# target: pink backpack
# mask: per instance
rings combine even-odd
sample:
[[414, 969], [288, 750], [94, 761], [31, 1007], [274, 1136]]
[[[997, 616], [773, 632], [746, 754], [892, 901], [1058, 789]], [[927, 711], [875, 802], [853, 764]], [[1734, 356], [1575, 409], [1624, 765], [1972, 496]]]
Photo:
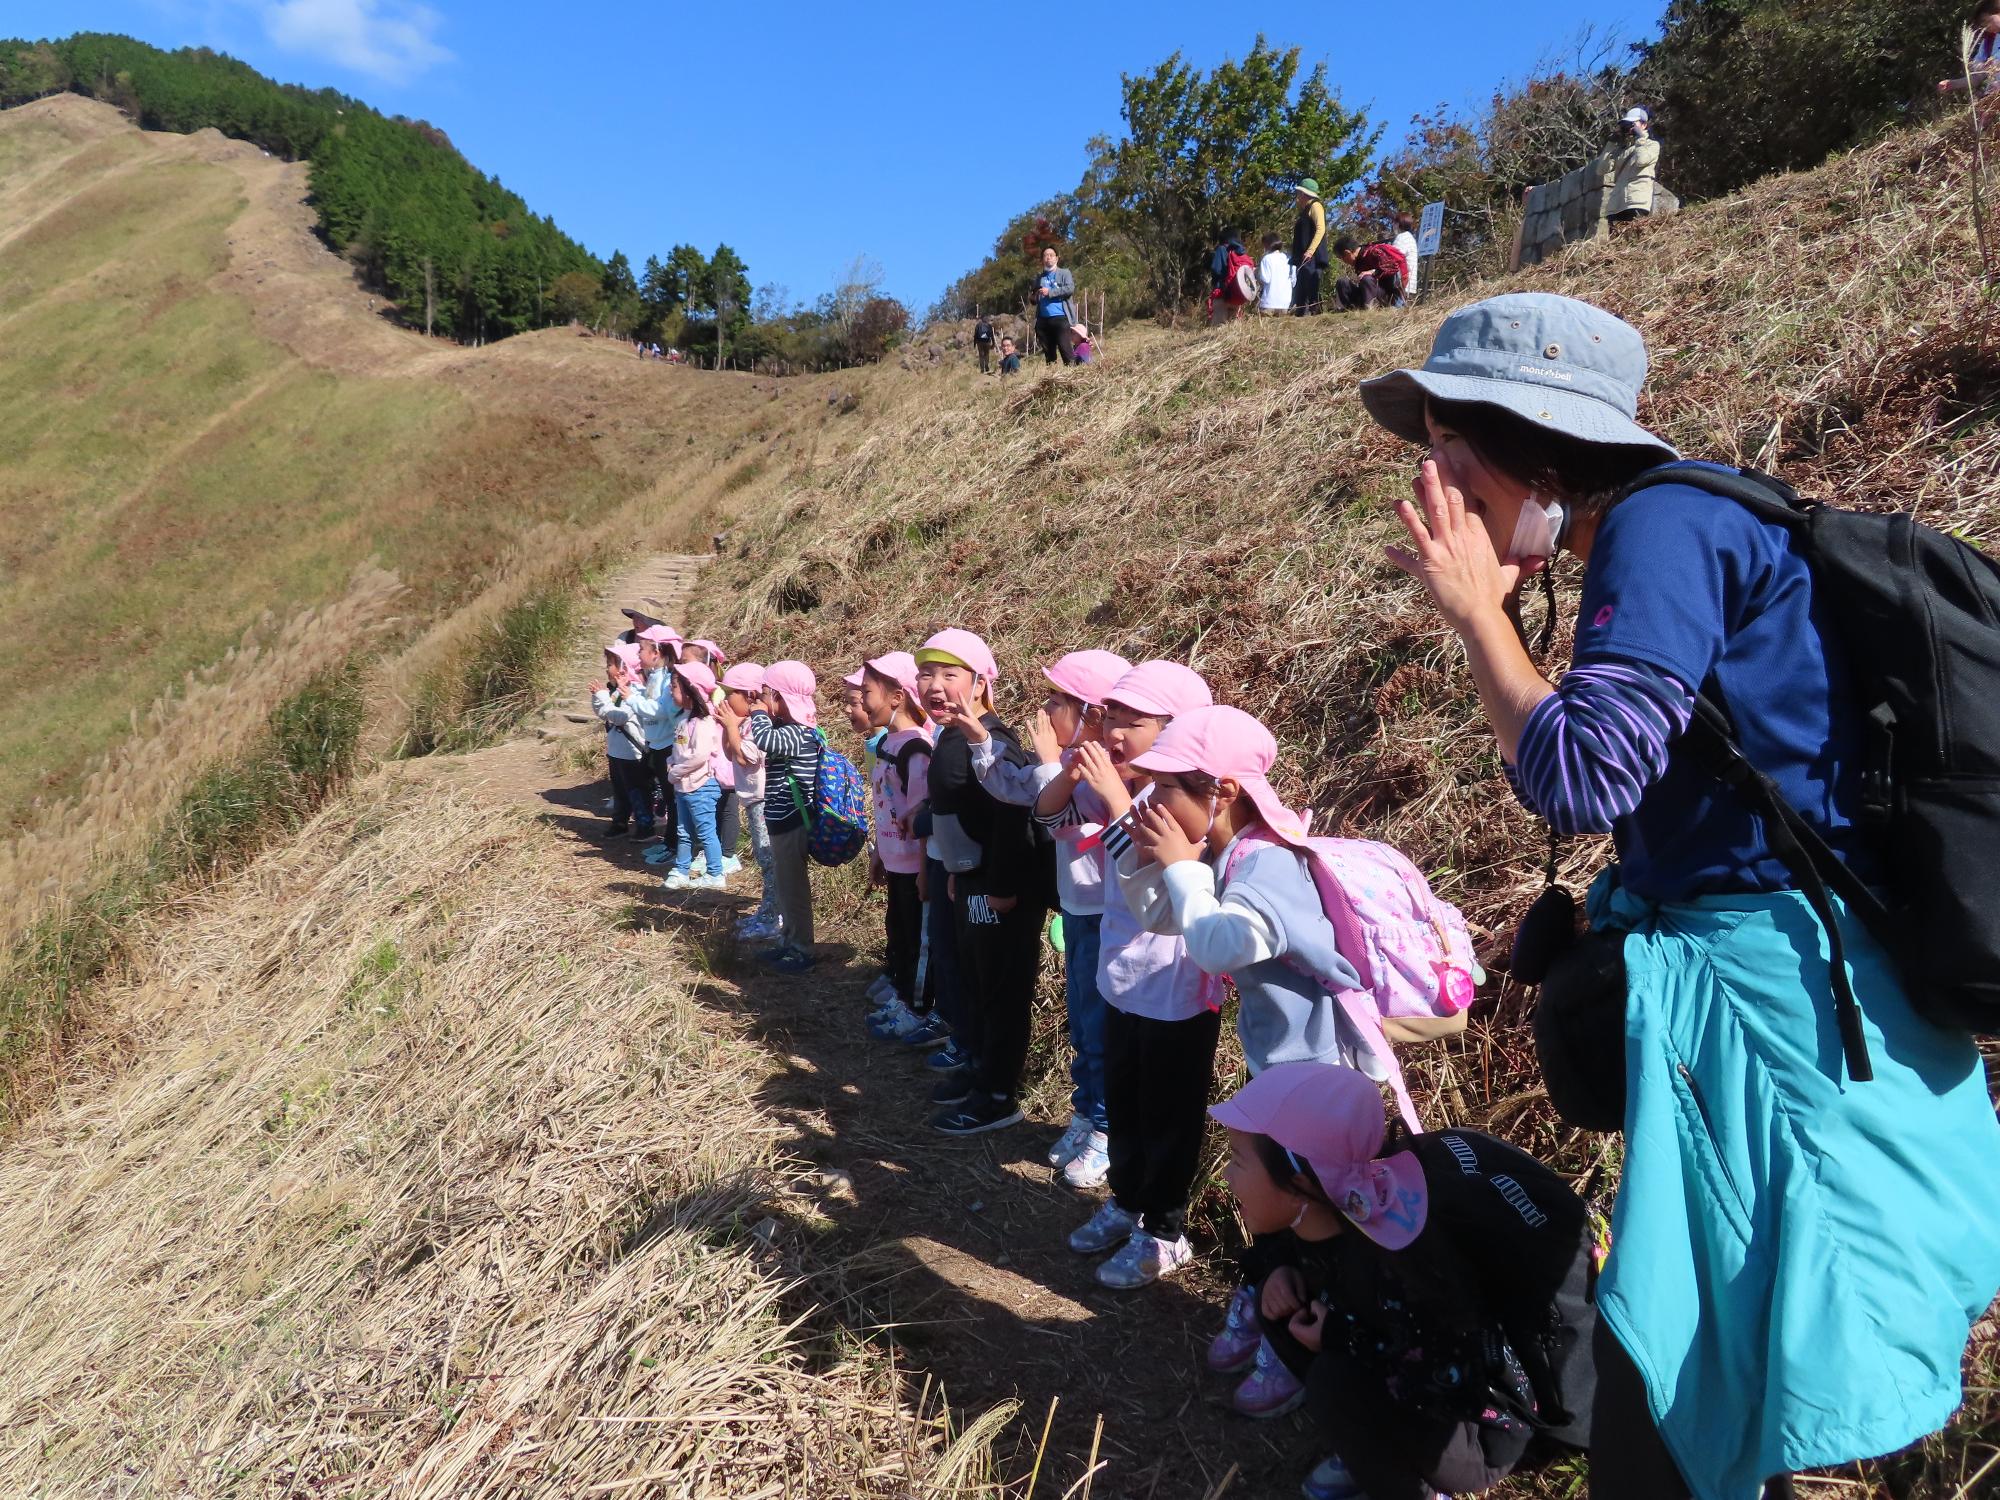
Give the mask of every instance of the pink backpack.
[[[1459, 1019], [1474, 1001], [1477, 966], [1465, 920], [1456, 907], [1435, 897], [1422, 873], [1394, 847], [1374, 841], [1314, 837], [1305, 840], [1306, 861], [1341, 954], [1359, 971], [1360, 988], [1335, 992], [1333, 996], [1384, 1066], [1402, 1114], [1413, 1131], [1422, 1129], [1383, 1022]], [[1277, 841], [1266, 834], [1251, 834], [1239, 840], [1222, 875], [1224, 889], [1238, 861], [1258, 845]]]

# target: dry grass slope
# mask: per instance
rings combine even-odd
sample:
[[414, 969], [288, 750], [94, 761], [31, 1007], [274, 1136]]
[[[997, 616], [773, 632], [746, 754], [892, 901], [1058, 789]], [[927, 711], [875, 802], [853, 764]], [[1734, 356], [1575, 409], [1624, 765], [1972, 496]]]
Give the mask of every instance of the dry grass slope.
[[[796, 466], [748, 498], [732, 556], [705, 580], [743, 649], [811, 660], [828, 682], [864, 654], [912, 643], [947, 622], [984, 632], [1011, 680], [1002, 709], [1018, 719], [1037, 698], [1035, 664], [1085, 644], [1188, 661], [1279, 734], [1284, 788], [1339, 826], [1398, 843], [1468, 910], [1492, 967], [1536, 884], [1545, 835], [1512, 804], [1456, 649], [1417, 593], [1381, 557], [1418, 454], [1371, 426], [1353, 391], [1360, 378], [1421, 359], [1444, 312], [1496, 284], [1408, 313], [1249, 324], [1189, 337], [1140, 330], [1112, 337], [1098, 367], [981, 386], [967, 371], [914, 380], [884, 371], [857, 387], [861, 436], [831, 462]], [[1970, 210], [1971, 141], [1965, 122], [1899, 135], [1810, 174], [1778, 178], [1615, 242], [1587, 245], [1508, 284], [1587, 297], [1633, 321], [1647, 337], [1655, 372], [1639, 417], [1689, 453], [1776, 470], [1811, 495], [1847, 504], [1899, 506], [1990, 546], [2000, 535], [2000, 326], [1981, 287]], [[1412, 1080], [1431, 1118], [1489, 1125], [1581, 1174], [1601, 1157], [1600, 1143], [1558, 1124], [1538, 1083], [1519, 990], [1497, 983], [1464, 1040], [1428, 1051]], [[1990, 1319], [1974, 1344], [1968, 1407], [1953, 1436], [1889, 1471], [1900, 1494], [1952, 1497], [2000, 1445], [1996, 1334]], [[1603, 857], [1587, 842], [1564, 852], [1572, 875]]]

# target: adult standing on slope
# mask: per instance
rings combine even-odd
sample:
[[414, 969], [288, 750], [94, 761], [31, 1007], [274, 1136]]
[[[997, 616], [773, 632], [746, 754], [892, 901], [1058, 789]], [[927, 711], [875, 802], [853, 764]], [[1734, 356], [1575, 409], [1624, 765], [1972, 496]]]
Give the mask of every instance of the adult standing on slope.
[[1316, 179], [1304, 178], [1297, 185], [1294, 193], [1299, 212], [1295, 222], [1290, 258], [1294, 271], [1292, 311], [1301, 316], [1320, 313], [1322, 275], [1329, 265], [1329, 248], [1325, 211]]
[[1055, 363], [1059, 357], [1064, 365], [1073, 364], [1072, 302], [1075, 296], [1075, 283], [1071, 271], [1060, 267], [1058, 251], [1052, 245], [1043, 251], [1043, 269], [1036, 286], [1036, 331], [1046, 363]]
[[[1845, 1072], [1823, 927], [1777, 855], [1755, 808], [1670, 746], [1688, 728], [1698, 690], [1726, 701], [1743, 751], [1863, 881], [1881, 872], [1859, 825], [1865, 727], [1838, 638], [1824, 632], [1815, 579], [1786, 529], [1689, 483], [1656, 482], [1612, 507], [1611, 496], [1676, 452], [1633, 419], [1648, 360], [1637, 331], [1594, 306], [1548, 294], [1511, 294], [1462, 307], [1445, 320], [1424, 366], [1363, 382], [1360, 395], [1377, 422], [1430, 451], [1400, 518], [1411, 543], [1391, 560], [1420, 581], [1459, 637], [1518, 797], [1562, 832], [1612, 831], [1620, 861], [1590, 892], [1592, 929], [1620, 933], [1599, 1013], [1624, 1014], [1594, 1077], [1624, 1068], [1625, 1164], [1597, 1298], [1600, 1316], [1590, 1478], [1597, 1497], [1746, 1500], [1791, 1471], [1892, 1451], [1942, 1426], [1958, 1403], [1965, 1336], [2000, 1284], [2000, 1134], [1971, 1037], [1935, 1027], [1914, 1012], [1887, 952], [1857, 920], [1840, 923], [1874, 1078], [1856, 1082]], [[1561, 547], [1585, 564], [1573, 665], [1552, 688], [1507, 615], [1509, 597]]]
[[991, 352], [994, 344], [994, 329], [989, 317], [983, 314], [977, 314], [972, 336], [977, 355], [980, 373], [985, 375], [990, 373]]

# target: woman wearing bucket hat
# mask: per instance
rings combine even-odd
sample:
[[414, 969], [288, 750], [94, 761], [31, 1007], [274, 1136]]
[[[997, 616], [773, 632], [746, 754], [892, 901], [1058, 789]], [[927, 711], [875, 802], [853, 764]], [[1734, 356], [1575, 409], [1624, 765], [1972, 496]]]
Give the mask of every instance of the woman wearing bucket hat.
[[[1598, 1495], [1739, 1500], [1791, 1471], [1889, 1451], [1941, 1426], [1960, 1400], [1959, 1365], [1968, 1330], [2000, 1284], [2000, 1138], [1975, 1047], [1916, 1016], [1886, 952], [1858, 922], [1840, 923], [1874, 1079], [1859, 1083], [1844, 1073], [1823, 929], [1750, 804], [1669, 747], [1690, 724], [1697, 690], [1724, 700], [1747, 758], [1863, 880], [1879, 870], [1857, 823], [1863, 727], [1838, 641], [1822, 631], [1812, 575], [1783, 528], [1668, 475], [1611, 504], [1631, 481], [1675, 452], [1634, 420], [1648, 361], [1637, 331], [1594, 306], [1547, 294], [1510, 294], [1460, 308], [1444, 321], [1425, 364], [1363, 383], [1362, 400], [1382, 426], [1429, 448], [1391, 560], [1420, 581], [1458, 636], [1518, 797], [1559, 831], [1610, 830], [1620, 859], [1590, 893], [1591, 952], [1602, 957], [1595, 1007], [1552, 1008], [1556, 986], [1544, 990], [1537, 1020], [1552, 1091], [1577, 1098], [1579, 1077], [1623, 1076], [1624, 1168], [1602, 1280], [1592, 1483]], [[1554, 688], [1531, 657], [1508, 611], [1517, 586], [1562, 547], [1585, 564], [1573, 664]], [[1610, 1015], [1603, 1052], [1566, 1059], [1552, 1015]]]
[[1483, 1132], [1456, 1130], [1387, 1138], [1381, 1092], [1359, 1072], [1337, 1065], [1297, 1061], [1270, 1067], [1209, 1112], [1229, 1132], [1230, 1152], [1223, 1174], [1257, 1243], [1261, 1268], [1255, 1308], [1267, 1339], [1305, 1387], [1305, 1404], [1336, 1450], [1302, 1486], [1308, 1500], [1428, 1500], [1436, 1491], [1482, 1491], [1517, 1470], [1589, 1442], [1594, 1311], [1589, 1298], [1595, 1242], [1585, 1205], [1548, 1166]]
[[1308, 177], [1297, 183], [1294, 194], [1298, 208], [1294, 228], [1290, 259], [1294, 270], [1292, 298], [1292, 312], [1300, 316], [1319, 313], [1322, 277], [1329, 264], [1329, 248], [1325, 211], [1316, 179]]

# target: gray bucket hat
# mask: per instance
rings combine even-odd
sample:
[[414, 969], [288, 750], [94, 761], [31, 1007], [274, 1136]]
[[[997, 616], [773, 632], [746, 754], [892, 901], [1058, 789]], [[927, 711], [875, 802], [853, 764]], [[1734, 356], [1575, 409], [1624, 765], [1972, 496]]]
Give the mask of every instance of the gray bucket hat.
[[1496, 405], [1543, 428], [1590, 443], [1654, 450], [1667, 460], [1680, 457], [1674, 448], [1635, 422], [1637, 396], [1647, 374], [1647, 355], [1640, 333], [1620, 319], [1583, 301], [1547, 293], [1513, 293], [1482, 300], [1454, 310], [1441, 326], [1422, 370], [1401, 369], [1360, 383], [1363, 406], [1386, 429], [1413, 442], [1426, 443], [1425, 398]]

